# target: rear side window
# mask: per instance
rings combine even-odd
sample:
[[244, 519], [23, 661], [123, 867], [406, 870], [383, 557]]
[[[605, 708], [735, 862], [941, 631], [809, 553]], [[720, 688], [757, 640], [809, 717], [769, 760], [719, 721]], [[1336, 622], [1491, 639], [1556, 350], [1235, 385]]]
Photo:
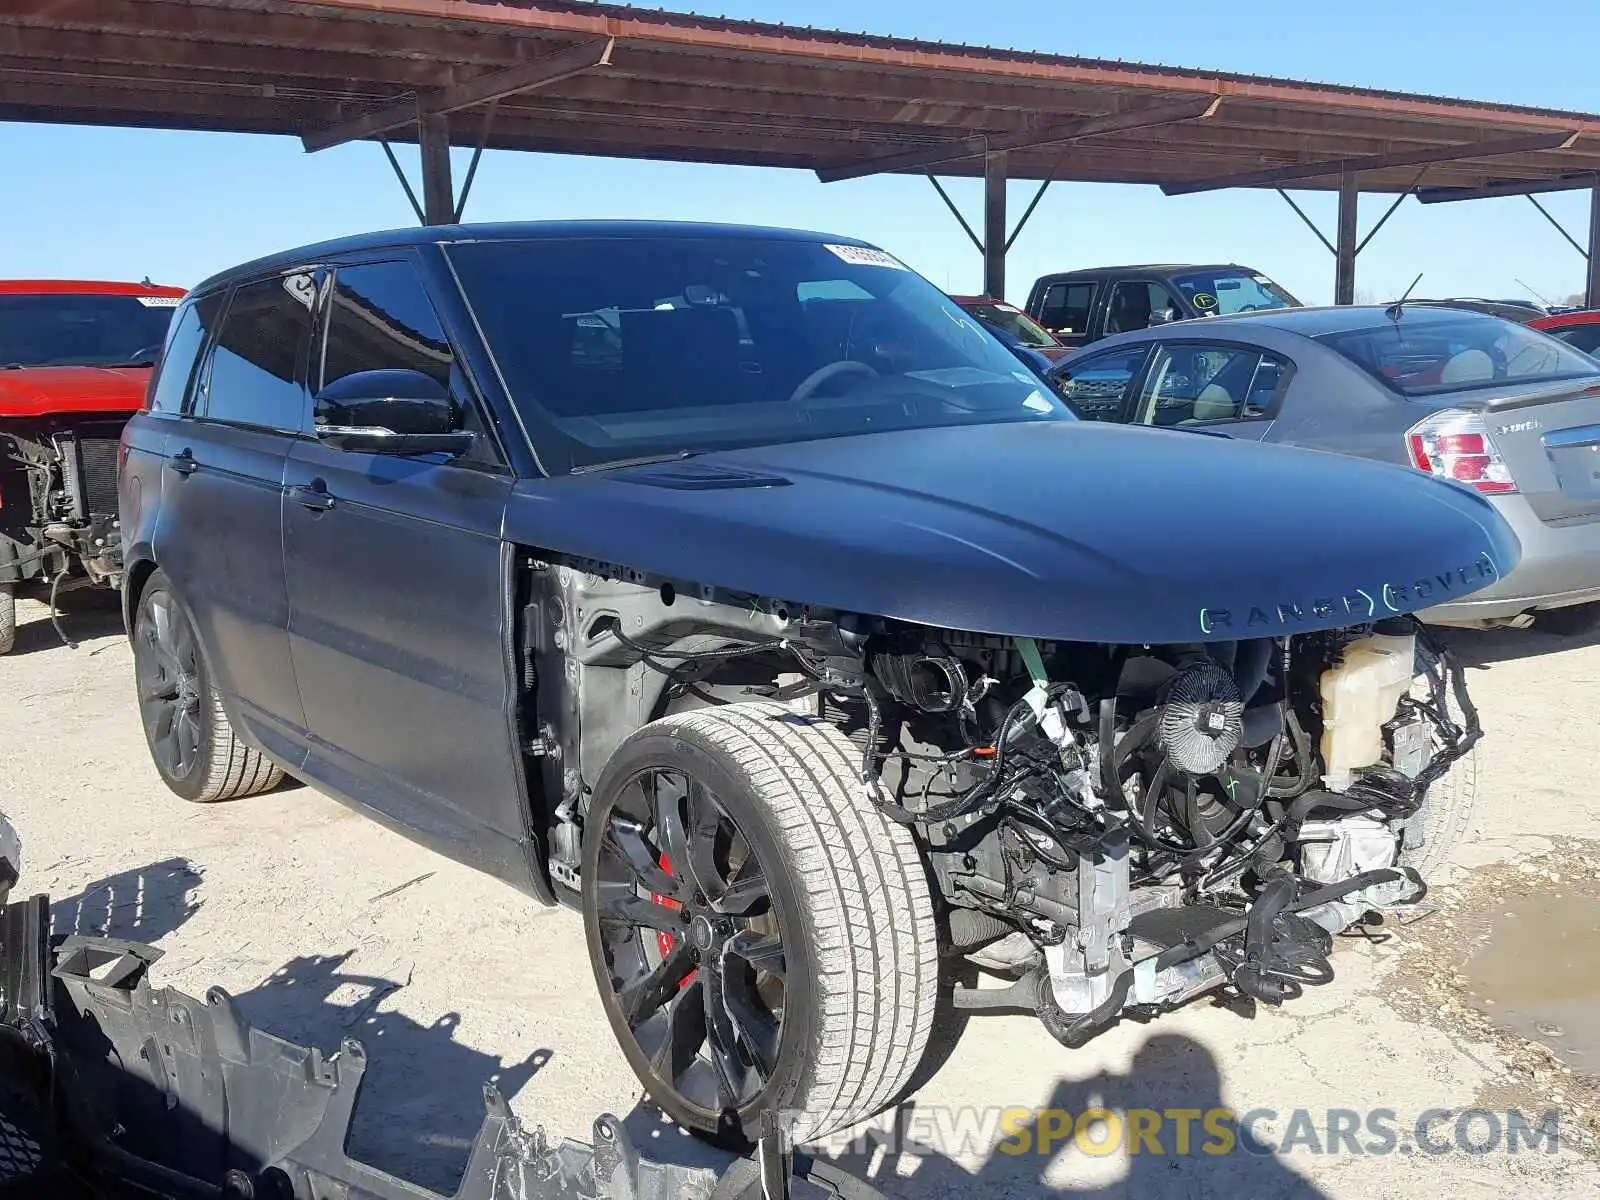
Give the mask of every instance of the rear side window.
[[1267, 417], [1289, 369], [1286, 361], [1274, 355], [1248, 347], [1178, 343], [1160, 347], [1142, 390], [1138, 421], [1144, 425], [1169, 426]]
[[1587, 354], [1594, 355], [1600, 351], [1600, 323], [1590, 323], [1549, 331], [1555, 337]]
[[1499, 318], [1464, 312], [1436, 316], [1446, 310], [1418, 310], [1378, 325], [1320, 335], [1318, 339], [1393, 390], [1405, 396], [1424, 396], [1507, 385], [1531, 385], [1592, 376], [1600, 372], [1600, 364], [1574, 347], [1537, 330]]
[[213, 352], [206, 387], [206, 418], [268, 429], [299, 431], [305, 426], [305, 393], [301, 383], [309, 353], [314, 281], [309, 271], [240, 285], [233, 293]]
[[1114, 423], [1119, 420], [1133, 380], [1137, 377], [1147, 353], [1147, 346], [1094, 355], [1060, 369], [1053, 376], [1058, 392], [1082, 419]]
[[1087, 333], [1095, 288], [1095, 282], [1057, 282], [1048, 286], [1038, 316], [1038, 323], [1054, 334], [1079, 335]]
[[181, 412], [194, 368], [205, 343], [207, 333], [195, 304], [188, 304], [183, 307], [173, 324], [151, 389], [148, 408], [153, 412], [176, 414]]
[[410, 262], [391, 261], [340, 268], [336, 274], [328, 308], [327, 331], [320, 377], [324, 387], [348, 375], [364, 371], [399, 369], [417, 371], [434, 379], [442, 389], [450, 389], [454, 358], [441, 324], [421, 282]]

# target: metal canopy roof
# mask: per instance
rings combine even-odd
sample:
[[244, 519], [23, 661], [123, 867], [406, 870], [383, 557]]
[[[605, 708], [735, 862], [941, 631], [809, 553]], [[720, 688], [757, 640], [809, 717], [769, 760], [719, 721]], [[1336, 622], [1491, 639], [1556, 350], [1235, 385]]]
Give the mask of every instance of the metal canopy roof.
[[[1600, 169], [1600, 116], [1230, 74], [913, 41], [550, 0], [10, 0], [0, 18], [0, 119], [289, 134], [315, 148], [358, 137], [416, 140], [418, 117], [455, 112], [454, 141], [506, 149], [814, 169], [826, 180], [890, 171], [982, 176], [986, 153], [1006, 150], [1008, 177], [1160, 184], [1175, 193], [1229, 186], [1338, 187], [1341, 174], [1359, 173], [1360, 190], [1446, 194], [1587, 185]], [[493, 123], [477, 118], [492, 103]]]

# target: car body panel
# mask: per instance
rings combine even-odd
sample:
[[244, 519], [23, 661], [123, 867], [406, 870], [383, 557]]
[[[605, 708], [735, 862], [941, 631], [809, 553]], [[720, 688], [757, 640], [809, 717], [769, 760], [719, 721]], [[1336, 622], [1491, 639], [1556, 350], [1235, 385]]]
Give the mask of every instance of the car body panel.
[[[1478, 589], [1516, 564], [1518, 548], [1482, 497], [1413, 474], [1285, 449], [1102, 425], [1040, 422], [843, 438], [705, 455], [688, 463], [631, 468], [519, 485], [507, 515], [507, 536], [521, 542], [773, 598], [976, 631], [1087, 641], [1168, 643], [1236, 637], [1245, 621], [1262, 633], [1337, 627], [1392, 611], [1412, 611], [1439, 595]], [[1252, 541], [1274, 551], [1240, 561], [1237, 525], [1224, 515], [1247, 508]], [[1412, 519], [1431, 530], [1426, 545], [1372, 531], [1403, 526]], [[717, 471], [745, 474], [752, 486], [704, 486]], [[954, 471], [949, 464], [966, 460], [1005, 464], [998, 471]], [[1263, 508], [1260, 498], [1277, 490], [1294, 501]]]
[[[500, 531], [511, 479], [502, 474], [421, 460], [335, 450], [312, 439], [297, 439], [288, 456], [283, 521], [290, 649], [314, 746], [312, 772], [328, 766], [368, 792], [362, 799], [436, 841], [461, 838], [464, 826], [480, 826], [505, 846], [493, 872], [504, 877], [519, 864], [512, 845], [527, 835], [513, 753], [485, 753], [485, 741], [506, 739], [513, 686], [501, 634], [507, 623]], [[328, 496], [332, 507], [308, 507], [299, 488]], [[372, 720], [375, 705], [385, 719]]]
[[150, 368], [40, 367], [0, 372], [0, 419], [35, 418], [71, 414], [131, 414], [141, 407], [152, 372]]
[[[250, 735], [284, 754], [305, 723], [288, 640], [289, 611], [282, 552], [281, 515], [283, 480], [291, 436], [208, 421], [188, 421], [169, 431], [162, 452], [159, 507], [150, 549], [192, 615], [208, 657], [214, 684], [227, 700], [231, 717]], [[154, 483], [147, 468], [142, 489]]]

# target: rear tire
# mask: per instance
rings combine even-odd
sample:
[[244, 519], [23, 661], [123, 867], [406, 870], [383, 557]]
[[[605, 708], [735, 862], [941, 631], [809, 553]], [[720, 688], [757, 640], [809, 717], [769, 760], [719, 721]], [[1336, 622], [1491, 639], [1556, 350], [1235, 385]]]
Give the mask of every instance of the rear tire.
[[164, 782], [176, 795], [198, 804], [252, 796], [277, 786], [283, 779], [282, 769], [242, 741], [232, 729], [210, 675], [192, 623], [162, 571], [153, 573], [141, 594], [135, 616], [133, 646], [141, 717], [154, 763]]
[[[939, 988], [938, 936], [923, 865], [912, 833], [880, 813], [855, 773], [859, 754], [836, 727], [770, 703], [742, 703], [670, 715], [637, 731], [620, 747], [600, 778], [584, 825], [583, 908], [590, 954], [606, 1015], [627, 1059], [652, 1099], [676, 1122], [722, 1145], [747, 1145], [760, 1135], [765, 1115], [776, 1115], [796, 1142], [814, 1140], [880, 1112], [902, 1093], [922, 1059], [933, 1023]], [[762, 899], [751, 905], [723, 901], [748, 875], [759, 881]], [[761, 938], [775, 977], [743, 953]], [[723, 1023], [708, 998], [720, 995], [733, 1019]], [[720, 906], [741, 914], [714, 933]], [[638, 1002], [646, 975], [656, 980], [649, 1005]], [[682, 950], [689, 955], [672, 968], [667, 960]]]
[[0, 654], [7, 654], [13, 649], [16, 629], [15, 582], [0, 582]]

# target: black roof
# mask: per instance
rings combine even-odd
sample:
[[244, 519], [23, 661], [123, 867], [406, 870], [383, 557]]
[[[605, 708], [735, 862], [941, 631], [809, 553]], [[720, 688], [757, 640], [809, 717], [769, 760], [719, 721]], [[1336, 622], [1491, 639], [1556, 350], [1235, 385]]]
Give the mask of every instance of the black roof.
[[255, 259], [212, 275], [192, 290], [200, 291], [246, 277], [283, 270], [355, 252], [425, 245], [476, 241], [575, 238], [645, 238], [778, 239], [862, 246], [871, 245], [856, 238], [794, 229], [683, 221], [573, 220], [417, 226], [360, 234], [298, 247]]
[[1236, 263], [1194, 264], [1167, 263], [1163, 264], [1137, 264], [1088, 268], [1049, 273], [1040, 277], [1041, 281], [1047, 279], [1053, 281], [1074, 277], [1099, 277], [1135, 273], [1158, 274], [1171, 274], [1183, 272], [1227, 270], [1240, 271], [1254, 270]]

